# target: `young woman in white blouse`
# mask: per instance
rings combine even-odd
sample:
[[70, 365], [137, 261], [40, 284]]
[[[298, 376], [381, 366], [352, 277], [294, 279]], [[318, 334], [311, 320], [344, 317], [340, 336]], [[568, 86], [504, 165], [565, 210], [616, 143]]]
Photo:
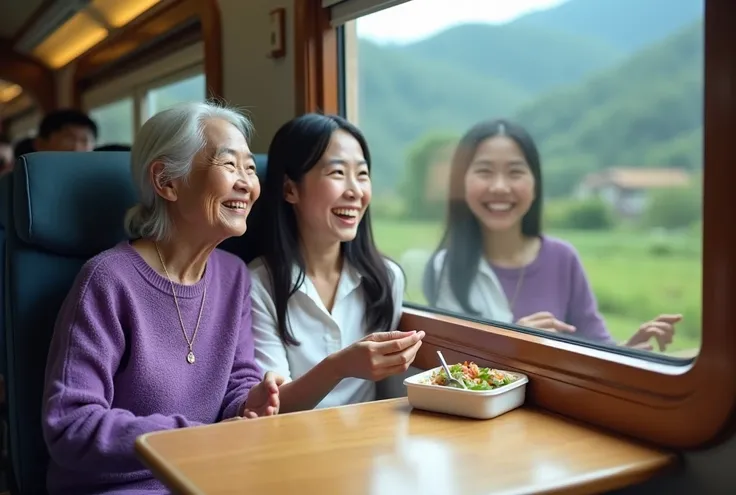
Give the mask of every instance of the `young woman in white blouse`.
[[268, 213], [269, 221], [254, 225], [254, 239], [262, 256], [250, 263], [252, 282], [253, 327], [257, 362], [264, 369], [272, 370], [287, 379], [280, 389], [281, 412], [343, 405], [374, 400], [376, 393], [375, 382], [407, 370], [420, 346], [424, 332], [398, 332], [405, 282], [401, 269], [378, 252], [373, 240], [369, 211], [371, 195], [370, 156], [366, 141], [359, 130], [341, 117], [307, 113], [290, 121], [277, 132], [269, 148], [267, 174], [258, 208]]

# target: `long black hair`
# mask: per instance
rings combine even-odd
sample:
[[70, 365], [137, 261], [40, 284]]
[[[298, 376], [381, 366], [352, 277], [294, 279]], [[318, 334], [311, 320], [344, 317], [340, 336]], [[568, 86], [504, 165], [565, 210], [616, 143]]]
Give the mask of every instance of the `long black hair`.
[[[297, 184], [319, 161], [325, 152], [335, 131], [342, 130], [348, 133], [358, 141], [369, 169], [371, 165], [370, 153], [366, 140], [359, 129], [340, 116], [309, 113], [291, 120], [279, 129], [271, 142], [268, 153], [268, 166], [259, 207], [269, 218], [258, 225], [258, 233], [255, 237], [270, 276], [280, 338], [287, 345], [300, 345], [287, 326], [287, 306], [289, 298], [299, 289], [305, 278], [305, 265], [300, 249], [300, 235], [293, 206], [284, 199], [284, 183], [287, 178]], [[369, 327], [377, 331], [390, 330], [394, 309], [392, 293], [393, 276], [375, 245], [371, 225], [369, 206], [358, 226], [356, 238], [341, 244], [341, 252], [346, 262], [359, 272], [362, 278], [361, 287], [366, 297], [365, 319]], [[295, 281], [291, 276], [294, 265], [300, 270]]]
[[[477, 273], [478, 263], [482, 255], [483, 243], [481, 225], [467, 204], [465, 197], [465, 176], [480, 144], [487, 139], [498, 136], [504, 136], [513, 140], [520, 148], [535, 180], [535, 197], [528, 211], [522, 219], [521, 231], [525, 236], [538, 237], [541, 232], [542, 194], [542, 180], [540, 158], [537, 148], [530, 134], [520, 125], [504, 119], [497, 119], [476, 124], [461, 138], [453, 156], [451, 165], [448, 207], [445, 230], [441, 241], [425, 268], [423, 279], [423, 292], [430, 305], [436, 305], [440, 286], [445, 275], [449, 278], [450, 289], [463, 310], [469, 314], [478, 314], [477, 310], [470, 307], [469, 300], [470, 285]], [[447, 251], [439, 274], [434, 270], [435, 259], [443, 248]]]

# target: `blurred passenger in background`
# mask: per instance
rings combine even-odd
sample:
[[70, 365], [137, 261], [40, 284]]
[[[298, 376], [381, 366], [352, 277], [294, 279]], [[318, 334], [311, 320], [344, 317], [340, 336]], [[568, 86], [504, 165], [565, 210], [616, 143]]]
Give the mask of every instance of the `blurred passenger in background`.
[[[539, 153], [533, 139], [524, 128], [506, 119], [475, 124], [461, 139], [452, 159], [448, 216], [442, 240], [426, 267], [423, 284], [425, 296], [432, 306], [468, 316], [555, 332], [570, 333], [591, 341], [610, 344], [614, 342], [606, 327], [577, 251], [569, 242], [542, 234], [542, 177]], [[654, 338], [661, 351], [672, 342], [675, 324], [682, 319], [681, 315], [661, 315], [641, 325], [623, 345], [643, 349], [651, 349], [650, 339]]]
[[62, 109], [48, 113], [43, 119], [39, 127], [38, 134], [35, 140], [34, 145], [36, 151], [93, 151], [98, 134], [98, 128], [96, 124], [86, 113], [73, 109]]

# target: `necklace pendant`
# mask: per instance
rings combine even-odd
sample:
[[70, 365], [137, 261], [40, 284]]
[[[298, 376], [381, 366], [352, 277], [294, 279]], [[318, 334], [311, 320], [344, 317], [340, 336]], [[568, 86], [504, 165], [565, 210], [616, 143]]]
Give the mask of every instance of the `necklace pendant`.
[[194, 364], [195, 362], [195, 356], [193, 352], [191, 350], [187, 355], [186, 359], [189, 364]]

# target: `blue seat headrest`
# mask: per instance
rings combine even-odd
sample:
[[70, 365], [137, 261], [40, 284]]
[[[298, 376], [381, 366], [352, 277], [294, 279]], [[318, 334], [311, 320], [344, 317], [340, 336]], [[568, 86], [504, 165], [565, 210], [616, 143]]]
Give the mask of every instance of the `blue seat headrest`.
[[72, 256], [89, 257], [111, 247], [126, 237], [124, 230], [124, 216], [128, 208], [136, 203], [136, 195], [130, 172], [130, 152], [38, 152], [21, 156], [18, 160], [12, 176], [13, 184], [13, 211], [16, 234], [23, 242], [54, 253]]
[[[137, 199], [130, 172], [130, 152], [37, 152], [19, 157], [13, 174], [0, 179], [0, 204], [2, 204], [4, 182], [13, 181], [13, 206], [16, 234], [23, 242], [48, 251], [64, 255], [84, 257], [92, 256], [112, 246], [126, 237], [123, 220], [127, 209], [133, 206]], [[265, 180], [267, 154], [255, 154], [257, 173], [261, 181]]]

